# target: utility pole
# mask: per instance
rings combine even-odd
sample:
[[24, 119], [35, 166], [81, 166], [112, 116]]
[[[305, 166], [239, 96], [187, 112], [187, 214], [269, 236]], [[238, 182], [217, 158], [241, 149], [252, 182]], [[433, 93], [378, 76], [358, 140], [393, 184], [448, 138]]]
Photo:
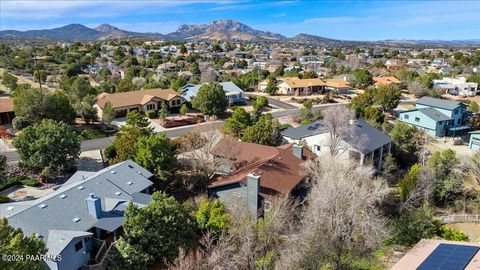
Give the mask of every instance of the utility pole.
[[[36, 69], [38, 79], [39, 87], [40, 88], [42, 88], [41, 81], [41, 76], [37, 60], [36, 54], [34, 52], [34, 65]], [[35, 71], [34, 72], [35, 74]]]

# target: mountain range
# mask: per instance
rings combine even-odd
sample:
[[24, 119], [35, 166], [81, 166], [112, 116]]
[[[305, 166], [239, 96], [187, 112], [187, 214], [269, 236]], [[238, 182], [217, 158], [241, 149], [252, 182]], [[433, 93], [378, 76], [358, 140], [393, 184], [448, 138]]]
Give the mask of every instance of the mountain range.
[[439, 40], [389, 40], [369, 42], [363, 41], [348, 41], [328, 38], [306, 34], [299, 34], [291, 38], [288, 38], [280, 34], [266, 31], [255, 30], [249, 26], [233, 20], [217, 20], [209, 24], [186, 24], [179, 26], [176, 31], [168, 34], [152, 33], [142, 33], [123, 30], [108, 24], [102, 24], [95, 28], [90, 28], [80, 24], [71, 24], [57, 28], [42, 30], [30, 30], [26, 31], [8, 30], [0, 31], [0, 39], [47, 39], [65, 41], [89, 41], [111, 39], [136, 38], [174, 40], [191, 40], [195, 41], [204, 40], [252, 41], [278, 41], [305, 44], [314, 44], [324, 46], [352, 46], [364, 44], [385, 45], [404, 45], [408, 46], [417, 45], [453, 45], [457, 46], [480, 45], [480, 39], [458, 40], [447, 41]]

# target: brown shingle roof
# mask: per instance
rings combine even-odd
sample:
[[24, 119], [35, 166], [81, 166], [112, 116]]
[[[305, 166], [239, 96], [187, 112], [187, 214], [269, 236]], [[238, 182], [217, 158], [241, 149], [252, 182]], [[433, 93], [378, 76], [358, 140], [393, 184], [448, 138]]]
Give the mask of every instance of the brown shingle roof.
[[386, 76], [384, 77], [373, 77], [374, 85], [377, 86], [387, 85], [394, 84], [399, 84], [402, 82], [393, 76]]
[[351, 87], [351, 84], [348, 82], [344, 80], [340, 79], [327, 79], [326, 81], [326, 85], [330, 87], [339, 88], [346, 88]]
[[318, 78], [304, 79], [300, 79], [296, 77], [283, 77], [285, 78], [281, 78], [277, 79], [280, 80], [284, 82], [291, 88], [297, 88], [301, 87], [302, 88], [307, 87], [320, 86], [324, 86], [325, 82], [322, 80]]
[[[305, 160], [297, 158], [292, 152], [292, 144], [284, 145], [277, 147], [268, 146], [250, 143], [234, 141], [227, 139], [222, 139], [217, 145], [213, 151], [214, 154], [221, 157], [230, 159], [234, 161], [234, 171], [228, 175], [214, 178], [212, 184], [208, 187], [212, 188], [238, 182], [246, 183], [248, 174], [253, 173], [260, 176], [260, 195], [270, 199], [277, 195], [290, 193], [306, 176], [305, 170], [302, 164]], [[306, 159], [313, 159], [316, 155], [304, 148], [303, 153]]]
[[145, 104], [154, 98], [157, 98], [168, 101], [176, 97], [180, 97], [176, 91], [172, 89], [163, 89], [157, 88], [155, 89], [149, 89], [137, 91], [125, 92], [109, 94], [110, 93], [103, 93], [97, 96], [97, 104], [102, 110], [104, 106], [109, 100], [112, 104], [113, 108], [117, 108], [126, 107]]
[[13, 102], [14, 100], [15, 99], [6, 97], [7, 98], [0, 98], [0, 113], [11, 112], [13, 112]]

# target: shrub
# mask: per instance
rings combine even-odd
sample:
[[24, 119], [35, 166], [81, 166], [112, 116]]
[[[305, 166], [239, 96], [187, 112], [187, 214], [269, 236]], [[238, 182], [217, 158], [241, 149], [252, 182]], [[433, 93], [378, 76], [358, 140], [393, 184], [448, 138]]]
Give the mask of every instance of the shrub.
[[105, 148], [104, 153], [105, 157], [108, 159], [114, 159], [112, 158], [116, 157], [116, 150], [114, 145], [112, 144]]
[[281, 124], [279, 128], [280, 130], [284, 130], [293, 126], [289, 125], [291, 124], [285, 123], [283, 124]]
[[301, 121], [300, 124], [303, 125], [307, 125], [312, 123], [312, 120], [308, 119], [305, 119]]
[[8, 203], [10, 200], [7, 196], [3, 195], [0, 195], [0, 204], [3, 203]]
[[468, 235], [461, 231], [457, 229], [446, 226], [441, 226], [439, 229], [439, 236], [444, 239], [446, 240], [461, 241], [469, 241], [469, 239]]
[[31, 178], [27, 176], [21, 175], [17, 175], [19, 176], [15, 176], [9, 179], [8, 181], [11, 181], [12, 183], [23, 184], [23, 185], [35, 187], [40, 186], [41, 183], [37, 180], [33, 178]]
[[179, 111], [180, 113], [180, 114], [184, 115], [189, 112], [189, 110], [186, 104], [182, 104], [182, 105]]
[[13, 127], [17, 130], [21, 130], [25, 128], [30, 125], [30, 123], [26, 118], [22, 117], [15, 117], [12, 122]]
[[157, 112], [153, 110], [147, 110], [145, 113], [146, 117], [150, 118], [151, 119], [157, 117]]

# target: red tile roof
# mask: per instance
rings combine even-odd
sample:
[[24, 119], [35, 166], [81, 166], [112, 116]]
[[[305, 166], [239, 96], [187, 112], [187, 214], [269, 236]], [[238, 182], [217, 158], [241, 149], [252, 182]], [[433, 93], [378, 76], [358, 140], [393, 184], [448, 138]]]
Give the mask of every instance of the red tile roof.
[[13, 102], [14, 100], [15, 99], [6, 97], [7, 98], [0, 98], [0, 113], [9, 112], [13, 112]]
[[234, 141], [229, 139], [223, 139], [218, 143], [213, 152], [216, 156], [229, 159], [233, 161], [233, 172], [228, 175], [224, 175], [214, 178], [209, 188], [212, 188], [239, 182], [247, 183], [247, 175], [253, 173], [260, 176], [260, 195], [264, 197], [272, 199], [276, 195], [289, 193], [305, 178], [306, 174], [305, 168], [302, 165], [306, 159], [314, 159], [315, 155], [307, 149], [303, 149], [304, 160], [300, 159], [293, 154], [292, 149], [292, 144], [284, 145], [277, 147], [268, 146], [250, 143]]

